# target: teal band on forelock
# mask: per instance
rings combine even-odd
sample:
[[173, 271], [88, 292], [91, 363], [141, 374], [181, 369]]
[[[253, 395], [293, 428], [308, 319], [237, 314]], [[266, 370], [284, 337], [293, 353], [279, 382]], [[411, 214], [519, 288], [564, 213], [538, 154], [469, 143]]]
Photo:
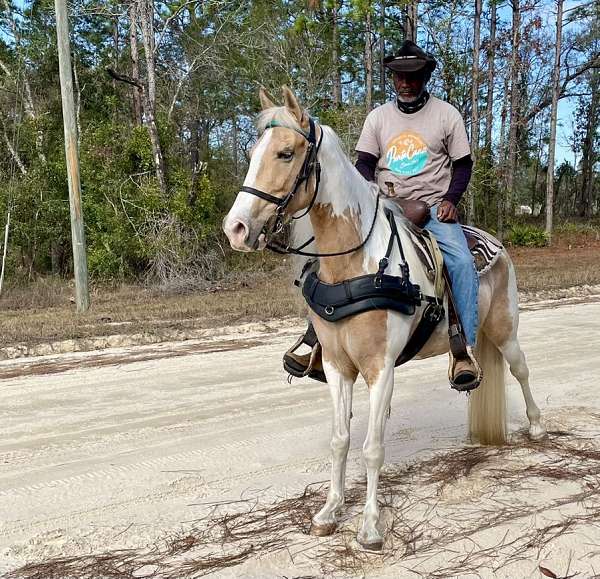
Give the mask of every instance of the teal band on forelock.
[[297, 128], [280, 123], [276, 120], [272, 120], [272, 121], [265, 125], [265, 130], [271, 128], [279, 127], [286, 128], [296, 131], [307, 139], [309, 139], [309, 134], [302, 130]]

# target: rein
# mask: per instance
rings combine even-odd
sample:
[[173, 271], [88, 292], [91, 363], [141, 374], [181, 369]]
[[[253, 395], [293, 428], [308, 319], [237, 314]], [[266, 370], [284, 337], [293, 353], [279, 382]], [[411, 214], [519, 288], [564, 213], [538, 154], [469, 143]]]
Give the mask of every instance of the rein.
[[314, 193], [308, 206], [302, 214], [296, 217], [292, 216], [292, 220], [297, 220], [309, 214], [315, 204], [319, 189], [321, 170], [321, 166], [317, 158], [323, 138], [323, 132], [322, 128], [318, 143], [316, 139], [316, 126], [314, 120], [309, 116], [309, 133], [299, 129], [273, 121], [267, 124], [264, 130], [276, 127], [287, 128], [296, 132], [303, 136], [309, 143], [307, 152], [302, 166], [295, 180], [292, 188], [285, 197], [280, 198], [250, 186], [242, 186], [239, 190], [251, 194], [277, 206], [274, 219], [269, 229], [270, 218], [265, 225], [262, 232], [267, 240], [266, 247], [279, 254], [291, 254], [309, 257], [332, 257], [350, 254], [360, 249], [367, 243], [374, 229], [379, 209], [379, 194], [376, 198], [376, 204], [373, 219], [369, 230], [364, 240], [356, 246], [342, 252], [320, 253], [303, 251], [304, 248], [314, 241], [314, 236], [296, 248], [286, 245], [280, 244], [269, 237], [282, 231], [284, 224], [284, 212], [304, 182], [306, 190], [311, 174], [315, 172], [315, 188]]

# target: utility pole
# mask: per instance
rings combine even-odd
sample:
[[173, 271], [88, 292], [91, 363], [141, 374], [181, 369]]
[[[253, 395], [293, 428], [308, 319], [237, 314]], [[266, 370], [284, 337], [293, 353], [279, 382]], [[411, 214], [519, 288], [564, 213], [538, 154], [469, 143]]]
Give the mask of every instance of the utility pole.
[[545, 229], [549, 245], [551, 242], [551, 238], [553, 230], [554, 181], [554, 172], [556, 141], [557, 115], [558, 101], [560, 89], [560, 68], [561, 54], [562, 34], [563, 0], [557, 0], [557, 16], [556, 27], [555, 54], [553, 75], [552, 94], [551, 116], [550, 125], [550, 135], [548, 153], [548, 165], [546, 183], [546, 220]]
[[84, 225], [82, 209], [77, 132], [74, 107], [69, 35], [68, 14], [66, 0], [55, 0], [58, 52], [65, 144], [66, 163], [68, 179], [72, 240], [77, 312], [82, 313], [88, 310], [90, 303], [88, 284], [88, 275]]

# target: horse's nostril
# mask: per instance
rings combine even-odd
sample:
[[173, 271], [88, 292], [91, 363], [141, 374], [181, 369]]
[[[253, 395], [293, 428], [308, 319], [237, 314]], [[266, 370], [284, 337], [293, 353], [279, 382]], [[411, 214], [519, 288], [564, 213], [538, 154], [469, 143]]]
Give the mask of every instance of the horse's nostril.
[[240, 221], [237, 221], [232, 224], [231, 228], [231, 232], [233, 237], [242, 240], [240, 241], [244, 241], [247, 239], [249, 232], [248, 228], [244, 222]]

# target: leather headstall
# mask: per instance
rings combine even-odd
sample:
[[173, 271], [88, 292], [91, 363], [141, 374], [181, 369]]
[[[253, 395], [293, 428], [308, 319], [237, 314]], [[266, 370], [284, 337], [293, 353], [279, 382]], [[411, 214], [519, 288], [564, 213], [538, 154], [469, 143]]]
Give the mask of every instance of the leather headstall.
[[276, 121], [272, 121], [266, 125], [265, 130], [277, 127], [283, 127], [293, 130], [303, 136], [307, 140], [308, 145], [304, 161], [291, 189], [284, 197], [280, 198], [250, 186], [242, 186], [239, 190], [249, 193], [277, 206], [274, 218], [266, 223], [263, 232], [266, 237], [282, 232], [284, 224], [284, 214], [287, 207], [303, 184], [307, 187], [311, 173], [315, 172], [315, 189], [308, 207], [303, 214], [292, 218], [298, 219], [304, 216], [312, 209], [318, 193], [321, 169], [317, 157], [323, 137], [322, 130], [318, 142], [316, 138], [316, 126], [314, 120], [309, 116], [309, 133], [295, 127], [282, 124]]

